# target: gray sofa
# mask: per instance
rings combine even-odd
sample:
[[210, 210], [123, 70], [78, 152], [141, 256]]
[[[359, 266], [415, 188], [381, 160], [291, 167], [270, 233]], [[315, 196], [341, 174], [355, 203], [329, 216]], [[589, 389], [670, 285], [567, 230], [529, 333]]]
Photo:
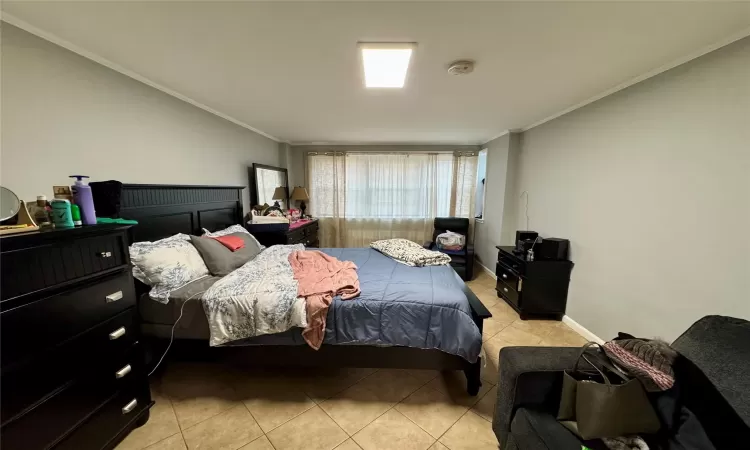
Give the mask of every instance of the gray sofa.
[[[693, 415], [689, 420], [697, 420], [715, 448], [750, 448], [750, 321], [722, 316], [706, 316], [695, 323], [671, 344], [681, 355], [674, 367], [679, 385], [679, 400]], [[520, 449], [546, 449], [581, 450], [581, 441], [556, 421], [555, 416], [558, 409], [563, 370], [572, 369], [581, 348], [523, 347], [507, 347], [500, 350], [498, 394], [493, 421], [493, 429], [503, 450]], [[684, 439], [694, 422], [684, 422], [684, 416], [673, 415], [676, 421], [682, 423], [677, 440]], [[662, 438], [671, 442], [673, 430], [668, 427]], [[665, 448], [680, 448], [669, 443]]]

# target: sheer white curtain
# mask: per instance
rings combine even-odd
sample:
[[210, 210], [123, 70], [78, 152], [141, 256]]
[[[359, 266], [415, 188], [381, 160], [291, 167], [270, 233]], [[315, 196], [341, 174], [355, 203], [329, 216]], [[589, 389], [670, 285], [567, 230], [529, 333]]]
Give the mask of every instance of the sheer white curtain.
[[[399, 237], [421, 242], [431, 239], [434, 218], [441, 216], [457, 216], [471, 217], [474, 179], [470, 179], [472, 156], [455, 156], [451, 154], [406, 153], [384, 154], [360, 153], [308, 154], [307, 163], [311, 213], [320, 219], [320, 244], [325, 247], [366, 247], [374, 240]], [[476, 157], [472, 158], [474, 178], [476, 171]]]

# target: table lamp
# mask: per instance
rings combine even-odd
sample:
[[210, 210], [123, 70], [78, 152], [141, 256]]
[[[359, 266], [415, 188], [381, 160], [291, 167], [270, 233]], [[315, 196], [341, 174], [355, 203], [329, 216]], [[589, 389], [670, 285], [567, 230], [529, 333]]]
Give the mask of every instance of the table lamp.
[[276, 187], [272, 196], [272, 200], [276, 200], [275, 204], [273, 205], [276, 207], [280, 207], [279, 200], [286, 200], [286, 188], [282, 186], [278, 186], [280, 187]]
[[291, 196], [291, 200], [296, 201], [300, 201], [300, 209], [302, 213], [302, 216], [304, 219], [306, 206], [305, 201], [309, 200], [309, 196], [306, 188], [297, 186], [294, 189]]

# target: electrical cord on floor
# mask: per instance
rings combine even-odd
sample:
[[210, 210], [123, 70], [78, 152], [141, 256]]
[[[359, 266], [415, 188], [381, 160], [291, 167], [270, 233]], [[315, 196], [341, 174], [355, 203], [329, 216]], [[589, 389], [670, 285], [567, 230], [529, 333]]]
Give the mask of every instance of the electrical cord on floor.
[[173, 325], [171, 329], [171, 334], [169, 343], [166, 349], [156, 365], [148, 375], [151, 376], [158, 368], [169, 351], [174, 340], [174, 334], [175, 328], [179, 322], [183, 315], [185, 305], [191, 300], [197, 296], [206, 292], [205, 290], [201, 292], [197, 293], [187, 299], [182, 305], [180, 309], [180, 313], [177, 319]]

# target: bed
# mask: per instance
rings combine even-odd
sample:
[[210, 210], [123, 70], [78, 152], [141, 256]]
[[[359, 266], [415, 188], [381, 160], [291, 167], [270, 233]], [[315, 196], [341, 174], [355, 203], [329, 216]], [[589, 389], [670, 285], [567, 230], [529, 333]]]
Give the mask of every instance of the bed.
[[[171, 295], [169, 303], [161, 304], [148, 298], [146, 286], [140, 285], [139, 308], [144, 336], [157, 356], [165, 346], [177, 317], [183, 315], [175, 327], [175, 341], [169, 356], [178, 358], [219, 357], [252, 366], [309, 366], [463, 370], [466, 375], [468, 392], [475, 396], [480, 387], [482, 321], [492, 316], [449, 266], [415, 268], [402, 265], [371, 249], [321, 249], [324, 253], [357, 263], [362, 293], [358, 299], [343, 301], [337, 298], [329, 310], [324, 344], [318, 352], [306, 346], [299, 329], [251, 338], [220, 347], [208, 347], [209, 325], [199, 299], [201, 293], [217, 281], [218, 277], [207, 277], [193, 282]], [[201, 229], [217, 230], [242, 222], [241, 187], [225, 186], [136, 185], [124, 184], [121, 211], [122, 217], [139, 220], [139, 225], [133, 228], [131, 237], [134, 242], [160, 239], [177, 233], [200, 234]]]

